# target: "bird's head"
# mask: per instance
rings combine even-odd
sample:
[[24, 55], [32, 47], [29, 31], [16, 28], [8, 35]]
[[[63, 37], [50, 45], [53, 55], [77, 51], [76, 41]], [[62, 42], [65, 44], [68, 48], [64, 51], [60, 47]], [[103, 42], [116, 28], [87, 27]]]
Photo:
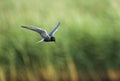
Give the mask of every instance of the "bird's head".
[[51, 41], [55, 42], [55, 37], [51, 37]]

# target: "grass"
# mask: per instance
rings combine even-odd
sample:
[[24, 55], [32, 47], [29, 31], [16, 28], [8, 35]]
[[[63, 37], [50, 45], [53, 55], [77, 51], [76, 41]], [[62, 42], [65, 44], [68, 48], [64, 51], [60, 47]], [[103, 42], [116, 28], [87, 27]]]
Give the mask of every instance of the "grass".
[[[54, 0], [51, 1], [47, 0], [36, 0], [32, 1], [32, 0], [27, 1], [21, 0], [2, 0], [0, 3], [0, 12], [1, 10], [0, 17], [0, 81], [119, 81], [120, 71], [119, 66], [120, 68], [120, 50], [119, 52], [120, 46], [120, 36], [119, 38], [120, 30], [119, 25], [120, 17], [119, 8], [120, 0], [93, 0], [89, 1], [81, 0], [74, 0], [76, 1], [68, 0], [65, 1], [61, 0], [56, 1]], [[49, 33], [54, 27], [59, 22], [61, 22], [60, 29], [55, 35], [56, 39], [56, 43], [43, 43], [35, 44], [40, 39], [38, 34], [21, 28], [20, 25], [27, 25], [40, 27], [46, 29]]]

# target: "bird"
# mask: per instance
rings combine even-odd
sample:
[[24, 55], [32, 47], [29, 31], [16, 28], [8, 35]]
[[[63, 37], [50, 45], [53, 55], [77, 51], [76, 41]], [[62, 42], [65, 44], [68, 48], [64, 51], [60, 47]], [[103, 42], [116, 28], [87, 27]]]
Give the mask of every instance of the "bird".
[[55, 42], [56, 40], [54, 36], [54, 35], [57, 31], [60, 26], [60, 22], [58, 22], [58, 23], [52, 31], [48, 34], [46, 30], [41, 28], [30, 26], [22, 26], [20, 27], [25, 28], [36, 32], [40, 34], [42, 38], [40, 41], [39, 41], [35, 43], [46, 42]]

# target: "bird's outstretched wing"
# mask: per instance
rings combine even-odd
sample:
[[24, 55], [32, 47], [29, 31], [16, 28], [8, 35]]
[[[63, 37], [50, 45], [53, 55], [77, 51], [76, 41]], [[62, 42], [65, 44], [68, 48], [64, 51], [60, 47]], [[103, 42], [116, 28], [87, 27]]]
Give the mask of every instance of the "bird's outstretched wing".
[[49, 36], [46, 31], [46, 30], [39, 28], [28, 26], [22, 26], [20, 27], [25, 28], [31, 30], [32, 30], [39, 33], [42, 37], [43, 38], [48, 38]]
[[53, 36], [58, 29], [60, 25], [60, 22], [58, 22], [57, 26], [50, 32], [49, 36]]

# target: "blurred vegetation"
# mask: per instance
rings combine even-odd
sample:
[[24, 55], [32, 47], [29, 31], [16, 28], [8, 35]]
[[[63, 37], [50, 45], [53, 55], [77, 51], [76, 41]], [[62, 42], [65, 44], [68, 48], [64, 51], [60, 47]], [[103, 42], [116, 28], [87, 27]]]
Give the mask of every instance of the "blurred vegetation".
[[[0, 81], [119, 81], [120, 79], [120, 35], [119, 37], [120, 31], [120, 0], [56, 0], [1, 0], [0, 3]], [[21, 28], [20, 26], [23, 25], [35, 26], [43, 28], [50, 32], [56, 25], [60, 21], [61, 23], [59, 30], [55, 35], [56, 39], [56, 43], [42, 43], [36, 44], [37, 41], [41, 39], [39, 34]]]

